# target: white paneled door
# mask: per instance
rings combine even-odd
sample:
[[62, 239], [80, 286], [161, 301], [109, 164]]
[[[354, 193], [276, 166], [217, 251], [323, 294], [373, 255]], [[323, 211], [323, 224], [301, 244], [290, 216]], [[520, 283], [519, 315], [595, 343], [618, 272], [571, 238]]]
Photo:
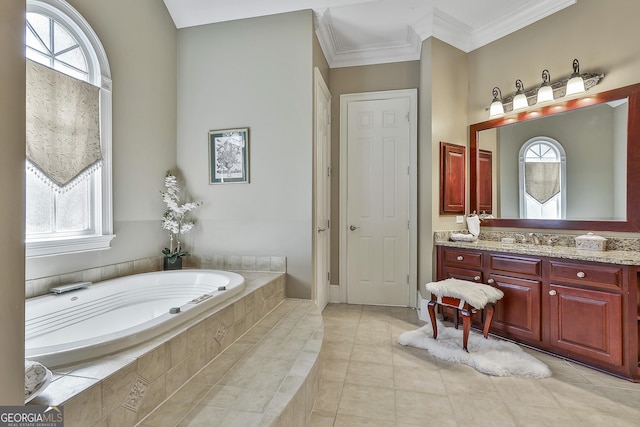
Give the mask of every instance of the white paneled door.
[[410, 172], [411, 100], [407, 97], [391, 99], [367, 100], [348, 103], [347, 156], [348, 160], [347, 177], [347, 213], [346, 217], [347, 249], [347, 302], [353, 304], [397, 305], [404, 306], [410, 305], [410, 183]]
[[330, 259], [330, 190], [331, 180], [330, 167], [331, 123], [330, 119], [331, 113], [331, 95], [317, 67], [315, 71], [315, 118], [314, 122], [315, 134], [315, 258], [315, 275], [314, 300], [321, 311], [328, 303]]

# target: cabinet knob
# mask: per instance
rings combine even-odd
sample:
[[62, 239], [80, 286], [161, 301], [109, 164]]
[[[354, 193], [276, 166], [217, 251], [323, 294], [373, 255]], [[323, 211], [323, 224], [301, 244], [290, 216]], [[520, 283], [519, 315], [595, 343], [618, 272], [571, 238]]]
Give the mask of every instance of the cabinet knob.
[[464, 259], [464, 257], [462, 256], [458, 256], [457, 259], [459, 261], [463, 261]]
[[577, 277], [579, 278], [583, 278], [585, 277], [585, 273], [581, 271], [577, 273]]
[[480, 281], [480, 276], [474, 276], [474, 281]]
[[488, 279], [487, 282], [489, 284], [494, 284], [495, 282], [495, 280], [493, 279]]
[[550, 290], [549, 293], [549, 295], [554, 296], [558, 293], [557, 292], [556, 290]]

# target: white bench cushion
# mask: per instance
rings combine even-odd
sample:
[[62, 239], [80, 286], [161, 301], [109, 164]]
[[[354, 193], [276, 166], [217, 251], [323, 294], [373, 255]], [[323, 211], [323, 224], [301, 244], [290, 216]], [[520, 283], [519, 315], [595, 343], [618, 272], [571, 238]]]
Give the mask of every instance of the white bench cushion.
[[426, 290], [439, 297], [452, 297], [464, 300], [470, 305], [475, 308], [482, 309], [488, 303], [494, 303], [504, 296], [501, 290], [485, 284], [452, 278], [435, 282], [427, 283], [425, 286]]

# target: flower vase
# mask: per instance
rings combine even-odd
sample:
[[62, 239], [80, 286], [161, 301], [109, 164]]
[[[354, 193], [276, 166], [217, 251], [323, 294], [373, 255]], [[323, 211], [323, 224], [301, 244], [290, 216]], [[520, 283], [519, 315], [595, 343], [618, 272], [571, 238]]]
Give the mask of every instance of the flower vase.
[[165, 271], [168, 270], [178, 270], [182, 269], [182, 257], [178, 257], [175, 261], [174, 263], [170, 263], [168, 257], [164, 257], [163, 260], [163, 268]]

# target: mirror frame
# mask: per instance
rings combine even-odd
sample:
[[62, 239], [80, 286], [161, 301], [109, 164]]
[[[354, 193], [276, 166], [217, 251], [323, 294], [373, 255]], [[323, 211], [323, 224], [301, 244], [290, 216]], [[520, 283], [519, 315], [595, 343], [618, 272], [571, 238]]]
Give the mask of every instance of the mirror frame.
[[478, 212], [479, 198], [479, 145], [478, 140], [480, 131], [496, 128], [511, 124], [573, 110], [592, 105], [628, 97], [627, 148], [627, 190], [626, 221], [565, 220], [515, 219], [503, 219], [499, 218], [483, 219], [483, 226], [492, 227], [503, 227], [603, 231], [640, 232], [640, 83], [561, 102], [514, 114], [508, 114], [502, 117], [470, 125], [470, 152], [469, 171], [470, 177], [469, 212]]

